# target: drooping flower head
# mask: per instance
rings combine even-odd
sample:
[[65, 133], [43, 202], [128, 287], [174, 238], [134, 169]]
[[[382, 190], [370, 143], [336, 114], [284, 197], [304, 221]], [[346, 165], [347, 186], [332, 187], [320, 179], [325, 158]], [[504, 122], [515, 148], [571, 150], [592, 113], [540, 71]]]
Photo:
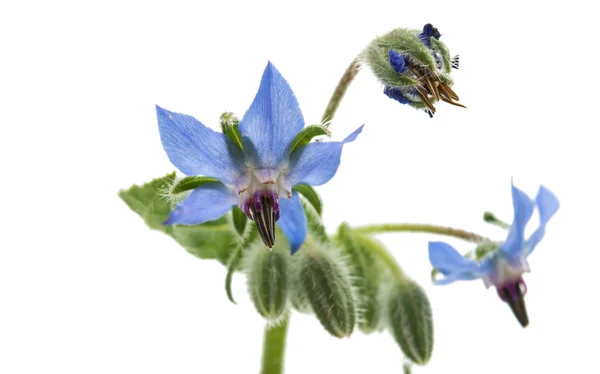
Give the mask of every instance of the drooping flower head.
[[[546, 226], [551, 217], [557, 212], [559, 205], [558, 199], [549, 190], [541, 186], [534, 202], [522, 191], [512, 185], [512, 192], [514, 211], [514, 220], [510, 227], [507, 239], [500, 243], [482, 243], [480, 247], [487, 248], [479, 256], [478, 260], [463, 257], [458, 251], [448, 244], [443, 242], [429, 242], [429, 258], [431, 263], [444, 277], [435, 281], [438, 284], [447, 284], [460, 280], [482, 279], [486, 287], [495, 286], [499, 297], [510, 306], [513, 312], [523, 327], [527, 326], [528, 318], [524, 301], [524, 296], [527, 290], [522, 275], [530, 270], [527, 258], [534, 250], [544, 236]], [[532, 216], [535, 206], [537, 206], [540, 220], [539, 226], [528, 239], [525, 239], [525, 228]]]
[[363, 55], [365, 61], [371, 68], [376, 76], [384, 85], [384, 93], [389, 97], [401, 103], [406, 104], [418, 109], [423, 109], [431, 117], [436, 111], [434, 103], [441, 100], [457, 106], [464, 106], [456, 102], [460, 99], [452, 89], [453, 81], [450, 76], [451, 68], [459, 69], [459, 55], [452, 58], [445, 44], [439, 40], [441, 35], [437, 28], [430, 24], [426, 24], [422, 30], [396, 29], [385, 35], [374, 40], [365, 51]]
[[292, 187], [302, 183], [317, 186], [328, 182], [335, 174], [339, 165], [343, 144], [354, 141], [362, 130], [362, 126], [340, 142], [316, 142], [297, 147], [292, 152], [292, 142], [304, 126], [304, 120], [297, 101], [290, 87], [273, 64], [269, 62], [263, 73], [259, 89], [250, 107], [239, 124], [241, 144], [237, 145], [227, 135], [211, 130], [193, 117], [156, 107], [162, 144], [171, 162], [184, 174], [192, 176], [200, 175], [214, 178], [219, 181], [202, 184], [191, 192], [189, 196], [172, 211], [165, 224], [195, 225], [219, 218], [236, 205], [245, 212], [250, 219], [254, 220], [265, 245], [272, 247], [275, 240], [275, 221], [290, 242], [292, 254], [303, 244], [307, 233], [307, 221], [299, 197]]

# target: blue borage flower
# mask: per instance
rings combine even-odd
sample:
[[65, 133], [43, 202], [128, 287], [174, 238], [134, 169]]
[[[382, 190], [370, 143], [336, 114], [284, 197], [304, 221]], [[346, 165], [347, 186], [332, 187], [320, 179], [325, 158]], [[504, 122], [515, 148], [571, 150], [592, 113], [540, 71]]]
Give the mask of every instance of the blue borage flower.
[[184, 174], [193, 176], [200, 175], [216, 178], [219, 182], [206, 183], [193, 190], [190, 195], [173, 210], [164, 224], [168, 225], [175, 224], [194, 225], [219, 218], [237, 204], [255, 223], [265, 244], [269, 247], [274, 246], [276, 221], [290, 243], [292, 254], [303, 244], [307, 233], [307, 220], [297, 193], [291, 191], [294, 185], [302, 183], [317, 186], [327, 182], [336, 174], [344, 144], [354, 141], [362, 130], [362, 126], [340, 142], [323, 142], [311, 143], [291, 151], [291, 143], [304, 126], [304, 120], [297, 101], [289, 85], [270, 61], [263, 73], [259, 89], [250, 107], [239, 124], [243, 148], [238, 147], [224, 134], [211, 130], [193, 117], [156, 107], [162, 144], [171, 162]]
[[[527, 259], [544, 236], [547, 223], [559, 208], [559, 201], [552, 192], [541, 186], [534, 202], [522, 191], [512, 185], [512, 192], [514, 211], [514, 218], [506, 240], [501, 243], [482, 243], [482, 245], [492, 244], [492, 248], [478, 261], [461, 256], [458, 251], [448, 244], [443, 242], [429, 242], [429, 258], [431, 263], [444, 277], [435, 281], [436, 284], [447, 284], [460, 280], [482, 279], [486, 287], [495, 286], [499, 297], [510, 306], [513, 312], [523, 327], [527, 326], [528, 319], [523, 298], [526, 292], [526, 287], [521, 274], [531, 271]], [[532, 217], [535, 205], [539, 209], [540, 225], [526, 241], [524, 234], [525, 227]]]

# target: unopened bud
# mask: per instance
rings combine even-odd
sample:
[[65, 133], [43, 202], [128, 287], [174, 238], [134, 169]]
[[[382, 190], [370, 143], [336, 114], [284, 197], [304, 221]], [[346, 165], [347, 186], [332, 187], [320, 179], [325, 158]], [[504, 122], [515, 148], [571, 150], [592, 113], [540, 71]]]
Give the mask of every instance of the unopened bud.
[[421, 31], [398, 28], [374, 40], [363, 53], [363, 58], [374, 74], [384, 85], [384, 93], [389, 97], [403, 104], [407, 104], [418, 109], [422, 109], [431, 116], [436, 112], [435, 103], [441, 100], [454, 105], [464, 107], [458, 101], [458, 97], [451, 87], [453, 83], [450, 74], [452, 66], [458, 68], [458, 59], [451, 59], [448, 49], [439, 39], [441, 35], [439, 31], [430, 24], [426, 24]]
[[258, 313], [269, 321], [276, 322], [286, 315], [288, 308], [290, 261], [289, 249], [281, 248], [286, 246], [277, 246], [272, 250], [267, 249], [262, 245], [258, 245], [251, 249], [256, 252], [250, 254], [247, 277], [248, 291]]
[[381, 318], [380, 311], [380, 294], [379, 285], [382, 272], [381, 264], [378, 261], [373, 251], [368, 248], [371, 246], [380, 245], [374, 239], [356, 233], [344, 222], [340, 227], [338, 233], [338, 237], [342, 245], [343, 253], [346, 257], [351, 276], [352, 284], [355, 290], [358, 322], [358, 326], [363, 332], [369, 333], [378, 329]]
[[433, 324], [431, 307], [427, 296], [423, 289], [415, 282], [409, 279], [401, 279], [394, 285], [390, 291], [388, 303], [388, 321], [394, 338], [407, 358], [416, 364], [423, 365], [427, 363], [431, 356], [433, 348]]
[[306, 245], [297, 255], [297, 271], [300, 290], [302, 294], [301, 298], [305, 297], [312, 309], [324, 328], [332, 335], [341, 338], [351, 335], [356, 321], [354, 299], [351, 285], [346, 265], [338, 254], [333, 251]]

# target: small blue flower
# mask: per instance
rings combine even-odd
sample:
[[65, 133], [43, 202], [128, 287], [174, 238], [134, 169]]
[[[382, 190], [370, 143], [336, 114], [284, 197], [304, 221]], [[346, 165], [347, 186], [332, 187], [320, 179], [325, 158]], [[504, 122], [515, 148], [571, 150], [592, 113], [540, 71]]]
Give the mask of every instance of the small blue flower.
[[[544, 236], [547, 223], [559, 208], [559, 201], [552, 192], [541, 186], [534, 202], [522, 191], [512, 185], [512, 192], [514, 211], [514, 219], [509, 231], [507, 239], [501, 243], [483, 243], [492, 245], [496, 248], [477, 261], [463, 257], [458, 251], [448, 244], [443, 242], [429, 242], [429, 257], [431, 264], [445, 276], [434, 283], [439, 284], [447, 284], [460, 280], [482, 279], [486, 287], [495, 286], [501, 299], [509, 304], [513, 312], [524, 328], [529, 323], [523, 298], [526, 288], [522, 274], [530, 271], [527, 258], [534, 250]], [[540, 225], [527, 240], [524, 235], [525, 228], [532, 216], [535, 206], [539, 209]]]
[[276, 221], [288, 240], [293, 254], [302, 244], [307, 234], [307, 221], [298, 194], [292, 191], [293, 186], [301, 183], [317, 186], [328, 182], [335, 174], [339, 165], [343, 145], [355, 140], [364, 127], [360, 127], [341, 142], [323, 142], [309, 143], [290, 152], [291, 144], [295, 137], [304, 128], [304, 120], [297, 101], [289, 85], [270, 61], [263, 73], [259, 89], [250, 107], [239, 124], [243, 147], [239, 148], [224, 134], [211, 130], [193, 117], [156, 107], [161, 141], [170, 161], [183, 173], [190, 176], [201, 175], [215, 178], [220, 181], [201, 185], [173, 210], [164, 225], [176, 224], [193, 225], [220, 218], [236, 204], [254, 221], [265, 244], [269, 247], [274, 246]]

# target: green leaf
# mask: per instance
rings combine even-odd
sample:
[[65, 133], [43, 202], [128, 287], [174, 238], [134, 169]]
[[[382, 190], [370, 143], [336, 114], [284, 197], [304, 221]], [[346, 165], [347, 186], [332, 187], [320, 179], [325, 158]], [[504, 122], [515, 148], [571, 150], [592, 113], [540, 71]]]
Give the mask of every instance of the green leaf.
[[328, 129], [321, 125], [311, 125], [303, 128], [296, 136], [292, 142], [291, 151], [292, 152], [299, 147], [303, 146], [307, 144], [315, 137], [324, 135], [331, 136], [331, 132]]
[[293, 190], [299, 193], [306, 198], [306, 199], [313, 207], [318, 214], [322, 216], [322, 201], [320, 197], [316, 191], [309, 185], [305, 184], [299, 184], [295, 186], [294, 185]]
[[239, 208], [238, 206], [234, 206], [232, 210], [232, 222], [234, 227], [239, 235], [243, 237], [244, 235], [247, 223], [247, 215], [243, 212]]
[[188, 176], [176, 182], [170, 190], [170, 195], [176, 195], [187, 191], [192, 190], [204, 184], [212, 182], [219, 182], [219, 180], [214, 178], [201, 176]]
[[229, 112], [224, 112], [220, 117], [220, 122], [223, 133], [227, 136], [241, 149], [243, 148], [242, 143], [241, 136], [239, 132], [239, 120], [233, 113]]
[[119, 191], [119, 197], [135, 212], [142, 217], [147, 225], [153, 229], [168, 233], [172, 232], [172, 226], [165, 226], [161, 224], [167, 219], [171, 209], [170, 201], [164, 197], [168, 192], [176, 177], [175, 171], [161, 178], [154, 179], [150, 182], [140, 186], [135, 185], [128, 189]]
[[167, 218], [172, 209], [171, 202], [168, 198], [170, 189], [175, 180], [175, 172], [160, 178], [155, 179], [141, 186], [135, 185], [128, 189], [119, 191], [119, 197], [135, 212], [142, 217], [145, 222], [150, 228], [167, 234], [172, 237], [189, 252], [197, 257], [204, 259], [216, 259], [225, 265], [230, 257], [231, 251], [235, 249], [234, 232], [225, 215], [216, 220], [193, 226], [175, 225], [166, 226], [162, 224]]

